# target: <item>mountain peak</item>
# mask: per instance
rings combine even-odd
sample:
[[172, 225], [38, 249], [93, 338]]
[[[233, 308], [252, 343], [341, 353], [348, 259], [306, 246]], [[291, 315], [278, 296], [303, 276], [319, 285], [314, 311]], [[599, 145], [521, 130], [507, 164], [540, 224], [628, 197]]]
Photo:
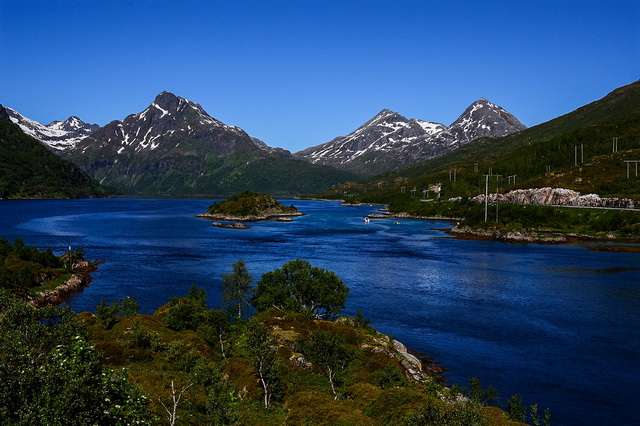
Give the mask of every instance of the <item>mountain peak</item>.
[[179, 97], [172, 93], [167, 91], [164, 91], [157, 95], [153, 103], [165, 109], [170, 109], [168, 110], [176, 109], [179, 102]]

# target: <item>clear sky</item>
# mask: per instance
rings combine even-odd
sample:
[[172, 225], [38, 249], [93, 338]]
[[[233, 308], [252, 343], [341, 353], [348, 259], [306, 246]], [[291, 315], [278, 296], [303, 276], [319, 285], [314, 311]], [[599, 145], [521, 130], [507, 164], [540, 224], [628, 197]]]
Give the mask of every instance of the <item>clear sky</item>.
[[606, 95], [611, 90], [640, 79], [640, 0], [516, 0], [506, 1], [406, 0], [254, 0], [204, 1], [0, 0], [0, 103], [44, 124], [77, 114], [82, 120], [102, 125], [143, 110], [164, 89], [199, 103], [216, 119], [240, 127], [269, 144], [296, 151], [351, 132], [385, 107], [408, 117], [450, 124], [476, 99], [484, 97], [508, 110], [528, 126], [539, 124]]

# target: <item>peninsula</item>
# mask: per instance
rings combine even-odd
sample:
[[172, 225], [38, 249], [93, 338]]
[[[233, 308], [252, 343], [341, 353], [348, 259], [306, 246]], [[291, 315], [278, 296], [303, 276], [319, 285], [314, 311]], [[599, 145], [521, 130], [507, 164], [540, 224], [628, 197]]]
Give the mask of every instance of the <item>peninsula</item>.
[[196, 216], [214, 220], [238, 222], [247, 222], [265, 220], [273, 218], [303, 215], [293, 205], [289, 206], [285, 206], [274, 198], [268, 195], [255, 193], [248, 191], [234, 195], [224, 201], [213, 203], [205, 213]]

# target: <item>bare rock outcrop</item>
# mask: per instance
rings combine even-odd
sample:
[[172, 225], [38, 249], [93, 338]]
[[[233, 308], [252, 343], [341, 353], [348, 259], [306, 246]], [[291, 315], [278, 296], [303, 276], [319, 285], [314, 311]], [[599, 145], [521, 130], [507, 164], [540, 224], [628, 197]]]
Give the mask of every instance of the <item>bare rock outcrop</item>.
[[40, 307], [48, 305], [57, 305], [65, 301], [70, 294], [79, 291], [88, 284], [88, 280], [86, 276], [79, 274], [74, 274], [63, 284], [52, 290], [45, 291], [40, 293], [39, 297], [35, 298], [29, 302], [36, 307]]
[[[591, 194], [581, 195], [580, 192], [564, 188], [557, 188], [546, 187], [542, 188], [536, 188], [512, 190], [504, 194], [489, 194], [488, 199], [489, 202], [495, 202], [517, 204], [528, 204], [584, 207], [622, 208], [629, 209], [640, 209], [640, 201], [626, 198], [608, 197], [601, 197], [597, 194]], [[478, 202], [484, 202], [485, 198], [484, 193], [471, 199]]]

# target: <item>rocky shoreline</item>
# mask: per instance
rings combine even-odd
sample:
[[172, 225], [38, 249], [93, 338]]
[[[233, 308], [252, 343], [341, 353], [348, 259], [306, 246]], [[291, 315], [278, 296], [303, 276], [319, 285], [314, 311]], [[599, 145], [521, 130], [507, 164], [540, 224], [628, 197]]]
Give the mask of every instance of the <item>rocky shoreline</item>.
[[213, 225], [211, 226], [224, 229], [250, 229], [250, 227], [239, 222], [231, 223], [227, 223], [215, 222], [211, 224]]
[[[612, 234], [591, 235], [571, 233], [563, 233], [548, 231], [509, 231], [496, 228], [480, 229], [482, 228], [473, 228], [466, 226], [457, 226], [443, 231], [457, 238], [487, 240], [494, 240], [521, 243], [552, 244], [568, 244], [582, 242], [599, 242], [610, 243], [614, 242], [629, 243], [638, 243], [638, 239], [619, 237]], [[613, 251], [640, 252], [640, 248], [633, 246], [605, 246], [598, 248], [589, 248], [600, 251]]]
[[66, 301], [71, 294], [81, 291], [85, 287], [91, 282], [91, 278], [89, 274], [97, 269], [98, 262], [91, 262], [84, 260], [79, 260], [70, 268], [75, 273], [66, 281], [53, 289], [40, 292], [38, 296], [30, 300], [29, 304], [38, 308], [50, 305], [58, 305]]
[[381, 214], [377, 213], [372, 213], [366, 216], [371, 219], [403, 219], [426, 220], [433, 220], [454, 221], [458, 221], [462, 218], [453, 217], [437, 216], [415, 216], [405, 212], [401, 212], [396, 214], [390, 213]]
[[57, 305], [65, 302], [70, 295], [79, 291], [88, 285], [89, 281], [87, 276], [79, 274], [74, 274], [63, 284], [52, 290], [41, 292], [39, 297], [32, 299], [29, 303], [33, 306], [38, 308], [50, 305]]
[[466, 226], [461, 227], [455, 226], [446, 232], [457, 237], [466, 238], [471, 237], [475, 239], [495, 240], [515, 242], [533, 243], [560, 244], [570, 242], [566, 236], [550, 233], [533, 233], [522, 231], [508, 231], [495, 228], [483, 229], [473, 228]]
[[204, 213], [196, 215], [196, 217], [208, 219], [213, 220], [225, 221], [230, 222], [254, 222], [278, 218], [288, 217], [303, 216], [304, 214], [300, 212], [284, 213], [272, 211], [264, 211], [262, 215], [256, 216], [230, 216], [215, 214], [208, 213]]

